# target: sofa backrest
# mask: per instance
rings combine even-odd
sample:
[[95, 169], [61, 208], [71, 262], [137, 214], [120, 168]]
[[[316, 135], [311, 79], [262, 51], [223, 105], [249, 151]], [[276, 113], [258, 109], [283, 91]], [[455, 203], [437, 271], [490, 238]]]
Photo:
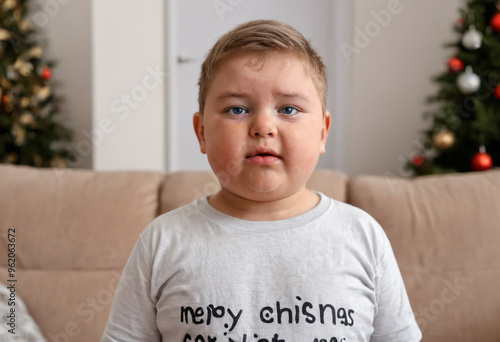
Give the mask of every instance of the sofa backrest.
[[148, 172], [98, 172], [74, 170], [39, 169], [17, 166], [0, 166], [0, 253], [0, 273], [7, 276], [7, 240], [9, 228], [15, 229], [15, 239], [17, 295], [24, 300], [31, 314], [49, 341], [65, 341], [78, 342], [99, 341], [106, 323], [115, 289], [122, 269], [139, 234], [158, 213], [159, 194], [163, 174]]
[[489, 342], [500, 341], [500, 295], [498, 290], [500, 281], [500, 170], [477, 173], [431, 176], [408, 179], [368, 176], [355, 177], [348, 182], [348, 202], [370, 213], [383, 227], [390, 240], [400, 267], [416, 318], [423, 333], [423, 341], [429, 342], [448, 341], [476, 341]]

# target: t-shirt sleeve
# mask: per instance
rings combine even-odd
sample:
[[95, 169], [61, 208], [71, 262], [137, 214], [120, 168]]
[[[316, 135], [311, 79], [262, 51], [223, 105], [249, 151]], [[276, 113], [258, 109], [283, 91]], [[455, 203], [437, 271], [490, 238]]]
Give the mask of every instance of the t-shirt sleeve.
[[161, 336], [156, 324], [156, 308], [155, 299], [151, 294], [152, 259], [143, 241], [144, 236], [142, 234], [133, 249], [124, 269], [115, 294], [110, 314], [101, 342], [126, 342], [133, 341], [137, 342], [148, 341], [148, 342], [161, 341]]
[[422, 336], [411, 308], [408, 297], [396, 259], [389, 241], [381, 227], [380, 229], [380, 252], [378, 258], [376, 286], [377, 300], [377, 310], [374, 321], [374, 331], [371, 337], [371, 342], [399, 342], [403, 341], [408, 342], [420, 341]]

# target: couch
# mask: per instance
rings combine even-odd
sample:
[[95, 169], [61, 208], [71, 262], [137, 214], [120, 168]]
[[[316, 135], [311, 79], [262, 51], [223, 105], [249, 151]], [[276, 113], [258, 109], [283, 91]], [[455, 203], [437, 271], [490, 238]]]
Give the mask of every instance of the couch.
[[[120, 273], [139, 234], [156, 216], [218, 189], [218, 182], [211, 172], [179, 172], [167, 175], [156, 172], [129, 171], [101, 172], [82, 170], [38, 169], [22, 166], [2, 165], [0, 170], [0, 280], [7, 286], [16, 279], [15, 299], [23, 302], [47, 341], [93, 342], [99, 340], [105, 326]], [[449, 341], [500, 342], [500, 206], [500, 170], [494, 170], [477, 173], [429, 176], [410, 179], [379, 176], [358, 176], [349, 179], [341, 173], [331, 170], [317, 170], [308, 185], [311, 189], [321, 191], [334, 198], [364, 209], [378, 220], [385, 230], [393, 246], [417, 320], [426, 342]], [[10, 230], [15, 229], [15, 274], [10, 278], [8, 251]], [[16, 321], [17, 332], [23, 330], [23, 321]]]

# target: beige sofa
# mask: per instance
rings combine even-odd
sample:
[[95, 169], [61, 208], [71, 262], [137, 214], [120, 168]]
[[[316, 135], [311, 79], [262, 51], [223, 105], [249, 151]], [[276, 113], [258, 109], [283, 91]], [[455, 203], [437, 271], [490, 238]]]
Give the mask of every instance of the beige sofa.
[[[90, 342], [99, 340], [105, 325], [121, 270], [138, 235], [151, 220], [158, 215], [218, 189], [218, 182], [209, 172], [184, 172], [168, 175], [152, 172], [98, 172], [78, 170], [52, 170], [0, 165], [0, 281], [7, 282], [7, 237], [9, 228], [15, 228], [17, 297], [22, 299], [48, 341]], [[374, 176], [362, 176], [349, 179], [337, 171], [316, 171], [309, 184], [310, 188], [321, 191], [334, 198], [358, 206], [373, 215], [385, 229], [391, 241], [403, 275], [413, 308], [424, 337], [423, 341], [464, 341], [499, 342], [500, 335], [500, 171], [403, 179]], [[22, 330], [22, 322], [17, 322], [17, 329]]]

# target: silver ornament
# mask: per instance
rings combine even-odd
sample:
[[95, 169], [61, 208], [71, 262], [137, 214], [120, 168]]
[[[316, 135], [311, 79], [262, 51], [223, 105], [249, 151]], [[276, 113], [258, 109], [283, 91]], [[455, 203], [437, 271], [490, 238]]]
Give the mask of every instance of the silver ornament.
[[461, 41], [463, 46], [470, 50], [476, 50], [480, 48], [482, 44], [482, 34], [474, 28], [476, 27], [472, 25], [471, 24], [468, 31], [463, 34]]
[[477, 91], [480, 87], [481, 81], [478, 75], [474, 73], [471, 66], [467, 66], [465, 72], [461, 73], [458, 77], [456, 83], [460, 91], [464, 94], [471, 94]]

